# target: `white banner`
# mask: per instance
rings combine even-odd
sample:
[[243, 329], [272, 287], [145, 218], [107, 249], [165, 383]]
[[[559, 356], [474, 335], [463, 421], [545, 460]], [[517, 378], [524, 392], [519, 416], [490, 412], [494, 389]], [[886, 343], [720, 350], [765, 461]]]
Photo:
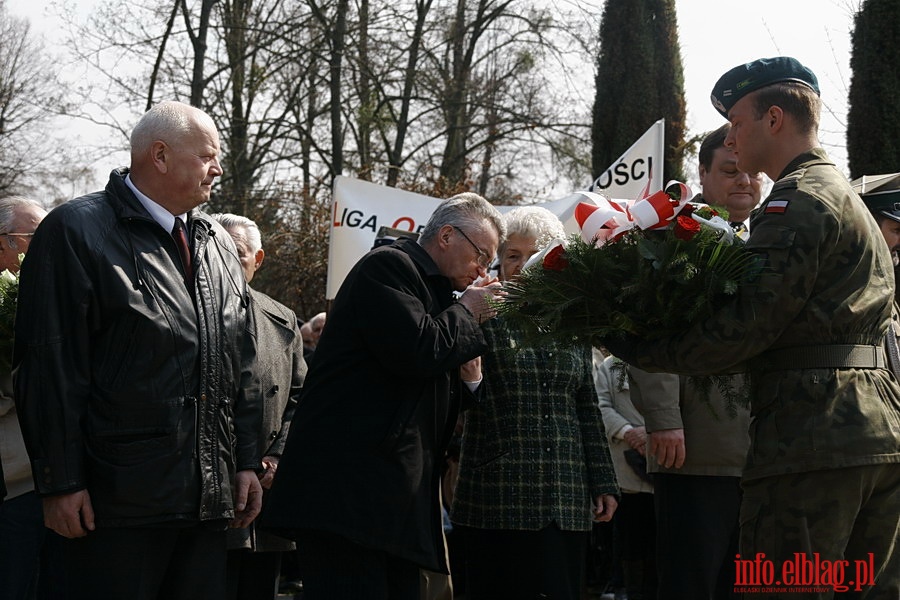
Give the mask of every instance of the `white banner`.
[[[372, 248], [377, 233], [382, 226], [419, 233], [441, 200], [422, 195], [339, 175], [335, 180], [333, 194], [332, 215], [328, 259], [326, 299], [332, 301], [347, 274], [355, 263]], [[574, 217], [575, 206], [586, 198], [581, 194], [575, 193], [560, 200], [539, 204], [557, 215], [563, 223], [568, 234], [581, 231]], [[514, 206], [497, 206], [501, 213], [510, 210]]]
[[602, 193], [615, 199], [628, 200], [636, 200], [663, 189], [664, 123], [664, 119], [660, 119], [653, 124], [632, 146], [591, 184], [590, 191]]

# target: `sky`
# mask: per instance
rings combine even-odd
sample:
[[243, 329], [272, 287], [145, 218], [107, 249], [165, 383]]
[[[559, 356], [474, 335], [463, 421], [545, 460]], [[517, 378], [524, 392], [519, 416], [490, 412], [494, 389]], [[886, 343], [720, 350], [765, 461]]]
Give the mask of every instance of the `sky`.
[[[847, 159], [845, 145], [847, 99], [851, 74], [849, 65], [852, 16], [862, 0], [757, 0], [738, 2], [731, 0], [676, 0], [676, 6], [688, 111], [688, 134], [712, 130], [725, 122], [709, 103], [709, 94], [719, 76], [734, 66], [760, 58], [784, 55], [793, 56], [816, 73], [822, 90], [823, 110], [820, 140], [838, 166], [847, 173]], [[13, 14], [30, 18], [34, 32], [43, 35], [50, 48], [58, 37], [59, 25], [54, 16], [53, 0], [6, 0], [8, 10]], [[87, 15], [98, 0], [71, 0], [80, 15]], [[579, 0], [582, 6], [595, 6], [598, 20], [604, 0]], [[109, 164], [98, 167], [101, 181], [109, 170]]]
[[808, 67], [817, 75], [822, 94], [823, 110], [819, 136], [822, 144], [841, 169], [847, 172], [845, 142], [847, 102], [851, 73], [849, 65], [854, 11], [858, 9], [861, 0], [756, 0], [741, 2], [730, 0], [676, 0], [688, 111], [688, 129], [693, 132], [710, 130], [724, 123], [724, 119], [714, 110], [709, 100], [712, 87], [721, 75], [733, 67], [760, 58], [778, 56], [792, 56]]

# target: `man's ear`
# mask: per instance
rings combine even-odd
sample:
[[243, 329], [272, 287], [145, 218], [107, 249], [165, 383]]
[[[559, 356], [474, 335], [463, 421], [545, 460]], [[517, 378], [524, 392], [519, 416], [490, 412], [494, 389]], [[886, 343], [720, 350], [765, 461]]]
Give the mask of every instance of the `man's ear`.
[[165, 173], [168, 171], [169, 162], [171, 159], [171, 155], [170, 150], [166, 143], [160, 140], [157, 140], [152, 143], [149, 150], [151, 161], [158, 172]]
[[778, 105], [773, 105], [768, 110], [765, 116], [770, 133], [778, 133], [784, 125], [784, 117], [785, 119], [784, 111]]
[[445, 248], [449, 246], [450, 242], [450, 238], [454, 231], [452, 225], [443, 225], [439, 230], [437, 237], [438, 243], [441, 248]]
[[255, 269], [258, 270], [261, 266], [265, 257], [265, 251], [261, 248], [255, 252]]

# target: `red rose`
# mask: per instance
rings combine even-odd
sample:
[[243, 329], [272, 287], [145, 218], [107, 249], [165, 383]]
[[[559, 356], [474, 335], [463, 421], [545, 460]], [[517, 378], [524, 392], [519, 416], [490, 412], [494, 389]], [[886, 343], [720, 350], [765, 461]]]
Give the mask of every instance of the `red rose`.
[[679, 214], [676, 219], [674, 234], [677, 238], [686, 241], [691, 240], [700, 230], [701, 226], [699, 222], [690, 217]]
[[562, 245], [558, 245], [549, 251], [545, 256], [543, 260], [543, 268], [547, 270], [558, 271], [562, 271], [567, 267], [569, 263], [565, 256], [565, 249]]

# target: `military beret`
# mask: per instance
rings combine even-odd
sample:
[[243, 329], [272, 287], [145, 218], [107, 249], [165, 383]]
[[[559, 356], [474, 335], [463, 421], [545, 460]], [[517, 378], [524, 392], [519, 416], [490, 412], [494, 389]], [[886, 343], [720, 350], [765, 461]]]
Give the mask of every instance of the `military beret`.
[[854, 180], [851, 185], [856, 193], [860, 195], [869, 210], [875, 214], [884, 216], [900, 222], [900, 173], [893, 174], [867, 175]]
[[718, 112], [728, 119], [728, 111], [742, 98], [751, 92], [776, 83], [787, 82], [795, 82], [803, 84], [812, 89], [816, 94], [820, 94], [817, 78], [812, 71], [791, 57], [774, 57], [776, 58], [761, 59], [735, 67], [722, 75], [716, 83], [711, 94], [711, 102]]

